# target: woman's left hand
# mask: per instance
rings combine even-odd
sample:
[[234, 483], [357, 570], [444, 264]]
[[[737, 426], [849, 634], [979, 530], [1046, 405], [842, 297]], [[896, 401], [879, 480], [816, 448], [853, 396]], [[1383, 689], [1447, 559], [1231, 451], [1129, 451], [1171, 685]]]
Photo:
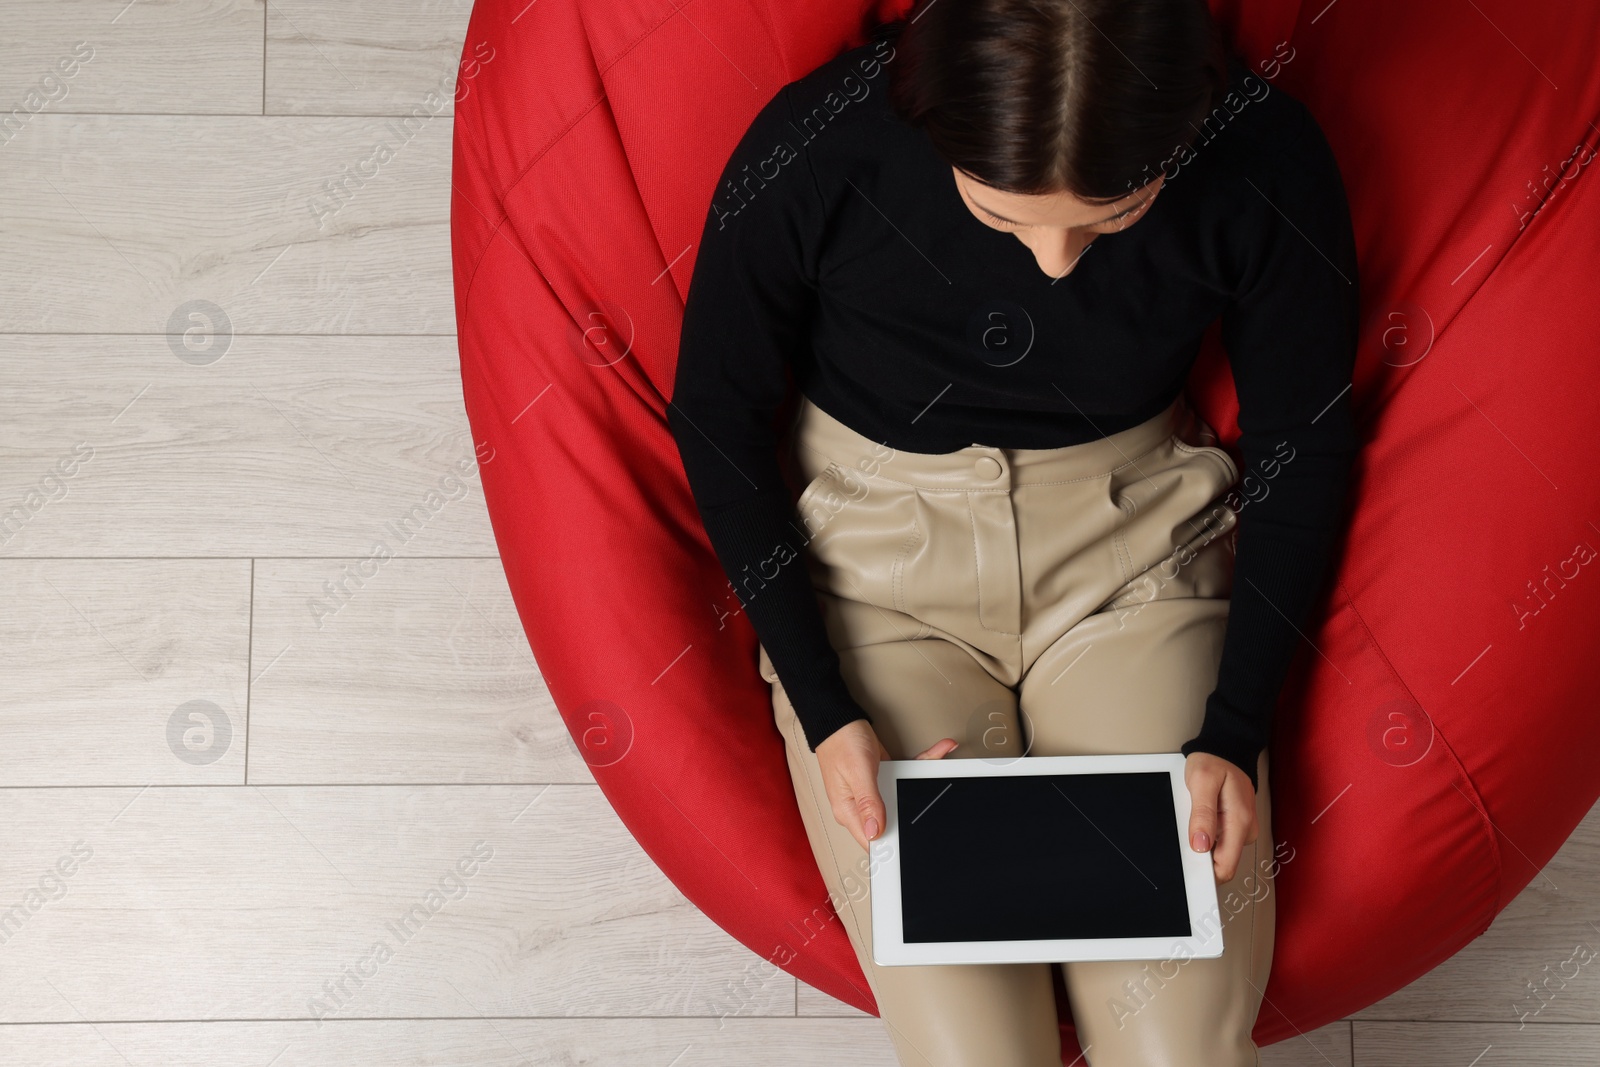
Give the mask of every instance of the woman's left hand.
[[1256, 841], [1259, 830], [1256, 817], [1255, 791], [1244, 771], [1228, 760], [1210, 753], [1196, 752], [1187, 756], [1185, 766], [1185, 783], [1191, 796], [1192, 810], [1189, 826], [1190, 845], [1196, 851], [1212, 851], [1215, 881], [1220, 885], [1233, 879], [1244, 846]]

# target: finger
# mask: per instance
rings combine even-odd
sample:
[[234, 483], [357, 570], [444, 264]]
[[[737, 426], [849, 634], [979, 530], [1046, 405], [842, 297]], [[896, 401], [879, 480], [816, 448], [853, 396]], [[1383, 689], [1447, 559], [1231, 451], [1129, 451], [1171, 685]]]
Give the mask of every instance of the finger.
[[947, 755], [960, 744], [954, 738], [945, 737], [915, 757], [917, 759], [940, 759]]
[[886, 810], [878, 791], [875, 778], [875, 768], [863, 766], [852, 769], [853, 773], [847, 781], [847, 788], [836, 817], [849, 829], [864, 851], [870, 851], [869, 842], [880, 835], [886, 823]]
[[853, 813], [846, 813], [846, 817], [839, 819], [840, 823], [844, 825], [863, 852], [870, 854], [870, 844], [859, 821], [854, 817]]
[[1220, 800], [1220, 781], [1209, 774], [1196, 772], [1191, 788], [1191, 815], [1188, 832], [1191, 848], [1202, 853], [1209, 850], [1218, 842], [1218, 807]]
[[836, 822], [847, 830], [860, 848], [865, 852], [869, 850], [869, 840], [865, 832], [864, 819], [854, 797], [846, 796], [840, 798], [833, 808], [833, 814]]
[[1237, 831], [1241, 848], [1258, 841], [1260, 828], [1257, 810], [1257, 793], [1242, 774], [1229, 774], [1229, 780], [1224, 785], [1224, 792], [1229, 798], [1224, 816], [1224, 834], [1228, 832], [1226, 825], [1229, 814], [1238, 820], [1239, 827]]
[[1213, 860], [1218, 883], [1231, 881], [1237, 870], [1237, 865], [1254, 819], [1254, 806], [1246, 807], [1240, 802], [1239, 794], [1249, 790], [1227, 789], [1228, 799], [1221, 812], [1222, 827], [1220, 844], [1213, 851]]
[[1256, 789], [1250, 786], [1247, 780], [1239, 780], [1240, 810], [1245, 817], [1246, 833], [1243, 844], [1252, 844], [1258, 840], [1260, 829], [1260, 822], [1257, 811], [1258, 794]]
[[1229, 830], [1225, 829], [1218, 844], [1213, 850], [1213, 862], [1215, 877], [1218, 884], [1230, 882], [1236, 874], [1239, 860], [1243, 846], [1236, 835], [1231, 835]]
[[878, 837], [886, 823], [886, 807], [882, 801], [874, 781], [865, 785], [858, 795], [857, 804], [865, 838], [869, 841]]

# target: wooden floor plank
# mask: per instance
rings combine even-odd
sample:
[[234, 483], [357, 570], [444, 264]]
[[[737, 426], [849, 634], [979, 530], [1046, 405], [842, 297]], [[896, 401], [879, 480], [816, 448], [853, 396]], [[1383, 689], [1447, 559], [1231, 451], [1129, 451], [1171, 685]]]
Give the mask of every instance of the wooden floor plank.
[[[261, 114], [262, 104], [264, 18], [261, 0], [188, 0], [182, 3], [139, 3], [135, 0], [6, 0], [4, 33], [0, 33], [0, 111], [17, 120], [9, 127], [0, 121], [0, 147], [8, 153], [25, 140], [36, 117], [47, 113], [124, 112], [183, 114]], [[15, 191], [8, 178], [8, 196]]]
[[[4, 693], [0, 785], [17, 786], [124, 784], [219, 784], [244, 782], [251, 569], [250, 560], [157, 559], [37, 560], [0, 559], [0, 693]], [[5, 835], [8, 849], [40, 828], [15, 826]]]
[[1350, 1022], [1340, 1020], [1305, 1034], [1289, 1038], [1261, 1048], [1262, 1067], [1354, 1067]]
[[0, 1027], [0, 1059], [10, 1067], [128, 1067], [128, 1063], [183, 1067], [342, 1067], [372, 1064], [387, 1067], [552, 1067], [559, 1064], [610, 1067], [814, 1067], [820, 1063], [853, 1067], [898, 1067], [892, 1048], [876, 1021], [761, 1019], [702, 1020], [694, 1019], [473, 1019], [469, 1020], [343, 1021], [316, 1028], [312, 1023], [114, 1023]]
[[757, 958], [689, 903], [626, 832], [595, 785], [466, 787], [203, 787], [0, 789], [0, 825], [17, 828], [0, 852], [0, 885], [7, 888], [0, 995], [0, 1023], [504, 1017], [793, 1016], [793, 978], [749, 965]]
[[796, 1014], [803, 1017], [834, 1017], [853, 1018], [870, 1017], [853, 1006], [840, 1001], [804, 982], [798, 982]]
[[259, 560], [256, 570], [250, 781], [258, 783], [483, 782], [593, 782], [592, 778], [539, 675], [498, 560], [396, 559], [382, 563], [369, 578], [340, 560]]
[[1354, 1021], [1355, 1064], [1359, 1067], [1384, 1067], [1401, 1064], [1407, 1067], [1591, 1067], [1600, 1061], [1600, 1025], [1545, 1023], [1525, 1025], [1497, 1023], [1373, 1022]]
[[479, 479], [478, 457], [465, 416], [455, 343], [452, 338], [234, 337], [222, 359], [197, 367], [175, 356], [167, 337], [12, 337], [0, 337], [0, 389], [6, 417], [0, 419], [0, 557], [325, 557], [361, 569], [381, 546], [394, 556], [498, 557]]
[[[8, 195], [0, 199], [0, 227], [7, 244], [0, 262], [0, 332], [159, 333], [188, 328], [187, 314], [202, 300], [222, 309], [234, 334], [454, 334], [455, 328], [449, 235], [451, 118], [433, 116], [411, 126], [380, 118], [126, 115], [75, 115], [44, 112], [30, 120], [27, 135], [3, 146]], [[367, 166], [379, 142], [390, 146], [386, 162]], [[375, 360], [383, 342], [372, 342]]]
[[311, 0], [271, 0], [267, 23], [267, 114], [411, 114], [413, 108], [433, 114], [452, 114], [455, 94], [469, 92], [476, 64], [495, 61], [499, 50], [489, 41], [464, 53], [463, 42], [472, 5], [470, 0], [342, 0], [338, 4]]

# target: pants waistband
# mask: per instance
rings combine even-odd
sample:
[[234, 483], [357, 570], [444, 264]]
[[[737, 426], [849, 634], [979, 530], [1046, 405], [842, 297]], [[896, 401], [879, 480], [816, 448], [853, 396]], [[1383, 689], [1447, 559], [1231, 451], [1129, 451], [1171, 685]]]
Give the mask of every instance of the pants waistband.
[[794, 432], [794, 447], [811, 451], [845, 467], [918, 488], [964, 490], [1001, 490], [1017, 485], [1066, 482], [1096, 478], [1131, 463], [1173, 435], [1187, 433], [1200, 438], [1214, 437], [1181, 393], [1163, 411], [1131, 427], [1100, 438], [1061, 447], [1041, 449], [1019, 449], [973, 444], [949, 453], [920, 453], [898, 450], [871, 440], [827, 413], [802, 394], [799, 400]]

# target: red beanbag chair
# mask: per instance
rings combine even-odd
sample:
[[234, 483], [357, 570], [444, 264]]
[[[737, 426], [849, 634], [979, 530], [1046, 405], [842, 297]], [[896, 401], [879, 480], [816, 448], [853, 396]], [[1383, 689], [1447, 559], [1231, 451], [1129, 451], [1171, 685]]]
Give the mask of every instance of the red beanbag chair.
[[[1600, 700], [1591, 659], [1600, 627], [1600, 484], [1593, 453], [1572, 443], [1600, 423], [1599, 166], [1600, 69], [1593, 61], [1600, 7], [1501, 0], [1397, 5], [1376, 0], [1214, 0], [1214, 8], [1245, 60], [1312, 109], [1339, 158], [1354, 216], [1365, 324], [1353, 390], [1365, 446], [1352, 478], [1352, 519], [1279, 705], [1272, 752], [1279, 867], [1276, 955], [1255, 1038], [1267, 1044], [1353, 1013], [1417, 978], [1477, 936], [1548, 860], [1600, 794]], [[644, 849], [690, 900], [754, 952], [814, 986], [871, 1013], [874, 1003], [807, 845], [749, 627], [709, 545], [665, 420], [684, 296], [715, 180], [748, 121], [774, 93], [905, 10], [905, 0], [695, 4], [648, 0], [530, 4], [525, 0], [478, 0], [465, 38], [454, 133], [452, 247], [463, 389], [493, 526], [516, 605], [545, 681], [600, 787]], [[1188, 385], [1192, 400], [1229, 447], [1237, 440], [1235, 391], [1214, 328]], [[1063, 999], [1064, 1044], [1077, 1055]], [[1245, 492], [1271, 491], [1261, 471]]]

